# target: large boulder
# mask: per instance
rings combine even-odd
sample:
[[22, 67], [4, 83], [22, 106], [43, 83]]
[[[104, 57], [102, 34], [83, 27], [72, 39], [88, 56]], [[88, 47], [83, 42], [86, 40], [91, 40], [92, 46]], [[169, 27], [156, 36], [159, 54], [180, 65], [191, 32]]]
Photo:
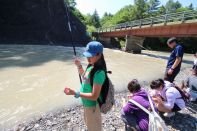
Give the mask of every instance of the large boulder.
[[[0, 3], [0, 44], [11, 43], [11, 44], [15, 43], [26, 44], [54, 44], [69, 45], [71, 42], [71, 36], [68, 27], [68, 20], [66, 14], [66, 9], [63, 0], [1, 0]], [[80, 22], [78, 18], [69, 13], [71, 21], [71, 25], [73, 30], [74, 42], [76, 43], [85, 44], [88, 40], [86, 33], [86, 29], [84, 25]]]

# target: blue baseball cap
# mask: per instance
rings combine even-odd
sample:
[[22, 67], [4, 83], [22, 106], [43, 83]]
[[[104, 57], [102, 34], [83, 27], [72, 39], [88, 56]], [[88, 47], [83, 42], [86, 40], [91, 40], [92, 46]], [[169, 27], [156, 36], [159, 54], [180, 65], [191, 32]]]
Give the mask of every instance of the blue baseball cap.
[[89, 42], [86, 47], [86, 51], [82, 54], [86, 57], [93, 57], [100, 53], [103, 53], [103, 46], [100, 42], [94, 41], [90, 42]]

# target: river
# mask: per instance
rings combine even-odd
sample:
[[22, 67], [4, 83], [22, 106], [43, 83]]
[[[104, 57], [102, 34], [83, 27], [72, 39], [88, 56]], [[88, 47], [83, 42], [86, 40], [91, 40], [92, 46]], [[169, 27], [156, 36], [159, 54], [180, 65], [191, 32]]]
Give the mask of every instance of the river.
[[[80, 86], [77, 69], [73, 62], [73, 51], [71, 47], [36, 45], [0, 45], [0, 130], [7, 129], [12, 127], [23, 121], [27, 121], [31, 118], [56, 109], [78, 103], [80, 101], [70, 96], [66, 96], [63, 92], [64, 87], [67, 86], [79, 90]], [[144, 51], [141, 55], [127, 53], [117, 50], [109, 49], [105, 49], [104, 54], [106, 61], [108, 70], [112, 70], [112, 74], [109, 76], [115, 86], [116, 91], [125, 90], [127, 84], [131, 79], [136, 78], [143, 82], [147, 82], [153, 79], [163, 77], [164, 72], [167, 60], [166, 60], [169, 53]], [[192, 63], [192, 55], [186, 54], [184, 58], [185, 61], [182, 67], [190, 67]], [[77, 53], [85, 68], [87, 64], [86, 59], [81, 55], [85, 48], [77, 48]]]

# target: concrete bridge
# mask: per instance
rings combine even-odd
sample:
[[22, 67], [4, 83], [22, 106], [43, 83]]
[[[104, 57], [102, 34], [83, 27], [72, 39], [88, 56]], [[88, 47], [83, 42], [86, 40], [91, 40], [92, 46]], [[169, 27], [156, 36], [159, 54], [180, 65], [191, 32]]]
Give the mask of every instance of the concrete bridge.
[[141, 53], [141, 47], [146, 36], [147, 37], [173, 37], [171, 36], [180, 37], [197, 37], [197, 11], [190, 11], [186, 12], [183, 12], [167, 14], [155, 17], [137, 20], [131, 21], [125, 23], [121, 23], [113, 26], [107, 27], [105, 27], [97, 29], [97, 32], [93, 32], [92, 36], [96, 37], [99, 40], [107, 44], [111, 44], [111, 38], [116, 37], [125, 37], [126, 41], [126, 44], [125, 51], [131, 51], [134, 53]]

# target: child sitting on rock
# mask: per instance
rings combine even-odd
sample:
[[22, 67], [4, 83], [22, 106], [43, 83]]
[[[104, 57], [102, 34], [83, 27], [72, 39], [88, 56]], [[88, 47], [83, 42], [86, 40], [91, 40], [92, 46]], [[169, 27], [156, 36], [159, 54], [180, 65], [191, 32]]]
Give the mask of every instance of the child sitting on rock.
[[182, 85], [182, 88], [185, 89], [185, 86], [186, 88], [186, 92], [190, 95], [190, 99], [189, 100], [193, 102], [196, 102], [197, 100], [197, 65], [195, 66], [194, 66], [192, 70], [191, 69], [192, 75], [187, 78], [186, 82], [186, 86], [185, 85], [183, 81]]
[[[123, 101], [124, 105], [121, 112], [121, 117], [122, 119], [125, 124], [125, 130], [127, 131], [133, 129], [143, 131], [148, 131], [148, 128], [149, 118], [148, 114], [141, 109], [130, 102], [126, 103], [124, 102]], [[139, 80], [133, 79], [128, 85], [127, 87], [130, 93], [131, 93], [131, 97], [130, 95], [129, 98], [137, 102], [141, 105], [147, 109], [150, 107], [147, 94], [141, 87], [138, 81]]]

